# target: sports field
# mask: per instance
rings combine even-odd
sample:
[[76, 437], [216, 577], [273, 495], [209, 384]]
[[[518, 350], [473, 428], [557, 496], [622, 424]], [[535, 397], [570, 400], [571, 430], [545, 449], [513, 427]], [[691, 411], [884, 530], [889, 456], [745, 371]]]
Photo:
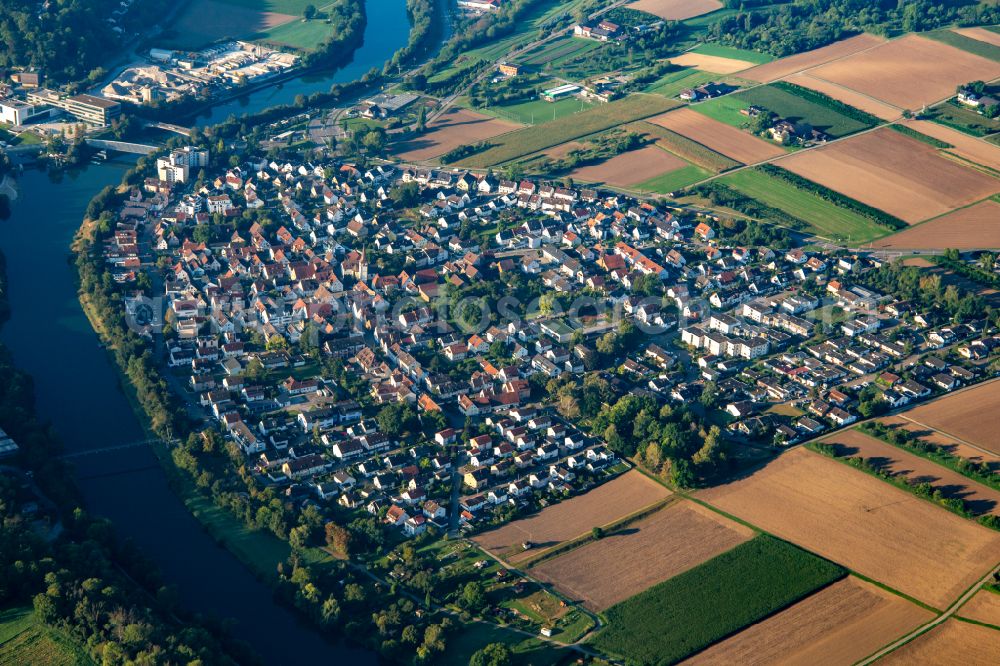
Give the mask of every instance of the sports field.
[[781, 210], [808, 223], [814, 232], [824, 237], [850, 241], [852, 243], [865, 243], [886, 235], [889, 231], [870, 220], [852, 211], [835, 205], [812, 193], [756, 169], [742, 169], [719, 179], [722, 183], [774, 208]]
[[477, 112], [495, 116], [500, 119], [527, 125], [534, 125], [552, 121], [587, 110], [595, 106], [593, 102], [573, 97], [553, 102], [537, 99], [504, 106], [495, 106], [475, 111]]

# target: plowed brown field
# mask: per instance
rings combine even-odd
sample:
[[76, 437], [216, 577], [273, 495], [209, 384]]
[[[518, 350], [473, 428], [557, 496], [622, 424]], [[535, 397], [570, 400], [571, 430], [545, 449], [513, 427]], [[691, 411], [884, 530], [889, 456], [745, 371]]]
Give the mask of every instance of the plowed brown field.
[[1000, 147], [979, 138], [968, 135], [931, 121], [912, 120], [905, 123], [915, 130], [955, 146], [946, 150], [978, 164], [1000, 171]]
[[591, 610], [600, 611], [687, 570], [751, 538], [753, 531], [693, 502], [683, 501], [671, 505], [636, 523], [625, 527], [622, 533], [607, 536], [546, 561], [531, 569], [531, 573], [540, 580], [553, 584], [560, 592], [571, 599], [580, 601]]
[[943, 43], [911, 34], [878, 47], [819, 67], [810, 72], [812, 76], [839, 84], [899, 107], [918, 111], [923, 105], [940, 101], [954, 94], [957, 85], [973, 80], [991, 80], [1000, 76], [1000, 63], [969, 53]]
[[776, 535], [936, 607], [945, 608], [995, 564], [1000, 547], [1000, 534], [960, 517], [870, 475], [800, 447], [789, 452], [745, 478], [698, 493], [703, 500]]
[[878, 663], [886, 666], [924, 664], [939, 666], [986, 666], [1000, 663], [1000, 634], [997, 630], [953, 619], [949, 619], [882, 658]]
[[628, 5], [628, 8], [649, 13], [667, 20], [682, 20], [702, 15], [721, 8], [723, 4], [718, 0], [640, 0]]
[[995, 470], [1000, 470], [1000, 455], [992, 454], [965, 444], [957, 439], [909, 420], [905, 412], [902, 414], [881, 419], [880, 421], [893, 427], [901, 427], [919, 436], [922, 441], [944, 448], [948, 453], [965, 459], [977, 464], [985, 463]]
[[1000, 381], [991, 381], [963, 391], [944, 396], [906, 412], [906, 417], [915, 422], [944, 432], [1000, 455], [1000, 440], [996, 437], [1000, 429]]
[[983, 589], [978, 592], [956, 612], [959, 616], [1000, 627], [1000, 593]]
[[791, 56], [758, 66], [743, 72], [741, 77], [764, 83], [773, 81], [804, 70], [810, 69], [829, 62], [879, 45], [885, 42], [886, 39], [865, 33], [847, 39], [839, 41], [824, 47]]
[[912, 223], [928, 219], [986, 198], [1000, 191], [1000, 180], [942, 157], [929, 145], [886, 128], [882, 128], [819, 148], [800, 152], [780, 161], [780, 165], [804, 177]]
[[678, 133], [732, 159], [745, 163], [750, 164], [785, 154], [784, 150], [779, 146], [756, 137], [749, 133], [707, 117], [689, 108], [682, 108], [647, 120]]
[[670, 58], [670, 62], [674, 65], [685, 67], [693, 67], [700, 70], [720, 74], [729, 74], [745, 70], [754, 66], [752, 62], [730, 58], [689, 52]]
[[427, 160], [441, 155], [461, 145], [472, 144], [517, 129], [520, 125], [467, 110], [453, 108], [428, 124], [427, 130], [423, 135], [395, 145], [392, 150], [400, 160], [411, 161]]
[[856, 430], [846, 430], [821, 439], [825, 443], [837, 446], [840, 454], [863, 457], [875, 467], [912, 483], [928, 483], [941, 491], [945, 497], [964, 499], [970, 511], [976, 515], [1000, 515], [1000, 492], [969, 479], [963, 475]]
[[[512, 562], [522, 561], [564, 541], [578, 537], [590, 531], [593, 527], [607, 525], [655, 503], [671, 495], [669, 490], [639, 472], [633, 470], [584, 494], [548, 507], [538, 513], [476, 536], [473, 540], [481, 547]], [[531, 550], [524, 551], [521, 544], [529, 540], [535, 545]]]
[[933, 613], [896, 595], [852, 576], [833, 584], [786, 609], [705, 650], [683, 663], [694, 665], [765, 665], [776, 664], [812, 666], [852, 664], [933, 618]]
[[576, 168], [570, 174], [573, 178], [588, 182], [603, 183], [619, 187], [625, 187], [646, 181], [662, 174], [688, 166], [688, 163], [676, 156], [654, 145], [650, 145], [642, 148], [617, 155], [601, 163]]
[[973, 27], [969, 28], [960, 28], [954, 29], [954, 31], [967, 37], [992, 44], [996, 46], [1000, 46], [1000, 34], [981, 27]]
[[992, 200], [988, 200], [956, 211], [875, 241], [871, 245], [876, 248], [895, 249], [935, 249], [954, 248], [959, 250], [1000, 247], [1000, 204]]

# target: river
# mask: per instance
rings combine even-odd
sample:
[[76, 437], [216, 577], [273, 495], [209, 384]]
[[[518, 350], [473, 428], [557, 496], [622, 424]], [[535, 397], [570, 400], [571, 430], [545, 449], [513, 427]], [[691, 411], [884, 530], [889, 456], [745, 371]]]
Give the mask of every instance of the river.
[[255, 91], [207, 109], [197, 116], [196, 123], [200, 125], [209, 125], [222, 122], [233, 114], [237, 116], [261, 111], [273, 106], [293, 103], [298, 94], [307, 95], [317, 92], [327, 92], [333, 83], [346, 83], [360, 78], [373, 67], [380, 69], [399, 48], [407, 43], [410, 25], [404, 0], [366, 0], [367, 21], [364, 42], [355, 52], [350, 62], [339, 69], [328, 73], [306, 75]]
[[[12, 316], [0, 331], [17, 364], [34, 377], [39, 413], [51, 422], [69, 452], [90, 451], [141, 440], [145, 433], [119, 384], [118, 374], [79, 305], [70, 245], [91, 197], [106, 185], [117, 183], [134, 162], [125, 157], [55, 176], [29, 168], [17, 181], [18, 197], [12, 206], [12, 217], [0, 225], [0, 247], [6, 255]], [[332, 644], [273, 601], [271, 590], [225, 549], [215, 543], [168, 486], [165, 474], [149, 448], [140, 447], [76, 458], [77, 482], [90, 512], [111, 518], [119, 535], [131, 539], [162, 569], [166, 582], [175, 585], [185, 608], [234, 621], [233, 635], [250, 643], [267, 663], [294, 666], [320, 663], [362, 665], [377, 663], [373, 653]], [[409, 25], [404, 0], [369, 0], [365, 40], [350, 64], [330, 75], [303, 77], [223, 104], [200, 117], [199, 124], [215, 123], [233, 113], [246, 113], [293, 101], [296, 95], [327, 89], [333, 82], [353, 80], [372, 67], [380, 67], [408, 38]]]

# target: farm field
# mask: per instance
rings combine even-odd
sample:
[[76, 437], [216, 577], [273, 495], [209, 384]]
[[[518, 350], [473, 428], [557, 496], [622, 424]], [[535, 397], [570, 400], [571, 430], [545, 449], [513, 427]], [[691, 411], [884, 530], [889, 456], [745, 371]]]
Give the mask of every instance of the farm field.
[[1000, 593], [985, 589], [981, 589], [967, 602], [958, 610], [957, 616], [989, 624], [1000, 628]]
[[697, 165], [689, 165], [684, 167], [637, 184], [632, 188], [644, 192], [648, 191], [663, 194], [668, 194], [708, 178], [713, 174]]
[[692, 51], [670, 58], [671, 64], [687, 67], [693, 67], [702, 71], [720, 74], [729, 74], [741, 71], [754, 66], [753, 62], [726, 57], [699, 53]]
[[947, 453], [970, 461], [977, 464], [985, 463], [995, 471], [1000, 471], [1000, 455], [992, 454], [964, 443], [939, 431], [932, 430], [908, 419], [905, 412], [898, 415], [882, 418], [878, 421], [891, 427], [900, 427], [920, 437], [922, 441], [943, 448]]
[[814, 77], [807, 73], [792, 74], [784, 80], [797, 85], [817, 91], [884, 120], [890, 121], [900, 119], [902, 110], [863, 94], [836, 84]]
[[866, 33], [862, 34], [816, 49], [787, 57], [753, 68], [742, 73], [743, 77], [762, 83], [772, 82], [798, 72], [816, 67], [832, 61], [841, 58], [875, 47], [885, 42], [884, 38]]
[[808, 223], [814, 232], [827, 238], [849, 239], [853, 243], [864, 243], [885, 235], [887, 230], [855, 212], [838, 206], [814, 194], [756, 169], [743, 169], [723, 177], [720, 182], [772, 207], [783, 211]]
[[765, 535], [761, 535], [608, 609], [605, 613], [608, 624], [593, 640], [594, 645], [610, 654], [623, 656], [631, 663], [672, 663], [708, 646], [719, 639], [793, 603], [844, 575], [843, 569], [787, 543]]
[[933, 606], [944, 608], [994, 565], [1000, 548], [1000, 534], [960, 517], [863, 472], [800, 447], [782, 455], [763, 468], [742, 479], [697, 493], [700, 499], [779, 536]]
[[540, 67], [550, 64], [557, 64], [562, 61], [582, 54], [600, 47], [602, 43], [592, 40], [568, 36], [537, 47], [518, 58], [518, 63], [532, 67]]
[[925, 35], [930, 38], [979, 56], [1000, 62], [1000, 47], [988, 41], [971, 37], [954, 30], [942, 29], [929, 32]]
[[676, 107], [677, 103], [656, 95], [636, 94], [623, 99], [600, 105], [576, 114], [509, 133], [495, 141], [494, 147], [463, 160], [464, 165], [474, 168], [482, 168], [503, 163], [578, 138], [660, 113]]
[[870, 127], [870, 124], [848, 117], [831, 108], [811, 101], [773, 85], [767, 85], [706, 101], [692, 106], [692, 108], [719, 121], [735, 127], [741, 127], [749, 122], [749, 118], [739, 112], [752, 104], [765, 108], [794, 123], [806, 123], [836, 138], [842, 137]]
[[196, 49], [225, 38], [248, 38], [274, 29], [282, 25], [301, 19], [302, 9], [293, 12], [297, 4], [293, 0], [269, 2], [238, 2], [234, 0], [193, 0], [172, 23], [159, 41], [169, 47], [183, 49]]
[[678, 21], [702, 15], [722, 8], [722, 3], [718, 0], [639, 0], [626, 6], [631, 9], [646, 12], [667, 20], [674, 20]]
[[425, 160], [437, 157], [461, 145], [473, 144], [516, 129], [520, 125], [467, 110], [453, 108], [428, 124], [426, 132], [422, 135], [393, 146], [393, 151], [400, 160]]
[[784, 149], [778, 145], [767, 142], [748, 133], [720, 122], [689, 108], [684, 108], [649, 119], [649, 122], [666, 128], [688, 138], [730, 158], [745, 163], [754, 163], [785, 154]]
[[774, 56], [769, 54], [712, 43], [704, 43], [697, 46], [689, 51], [695, 53], [745, 61], [752, 63], [755, 65], [764, 64], [775, 60]]
[[737, 167], [740, 163], [716, 152], [701, 144], [659, 125], [646, 121], [640, 121], [626, 127], [634, 131], [639, 131], [656, 137], [659, 146], [697, 166], [713, 173], [719, 173]]
[[801, 176], [902, 219], [911, 224], [937, 216], [984, 199], [1000, 191], [1000, 180], [956, 163], [939, 155], [934, 147], [889, 129], [883, 128], [812, 150], [803, 151], [781, 161], [781, 166]]
[[[482, 548], [513, 563], [535, 556], [538, 552], [584, 534], [596, 526], [603, 526], [636, 512], [671, 495], [669, 490], [638, 472], [633, 470], [584, 494], [548, 507], [536, 514], [507, 524], [499, 528], [479, 534], [472, 539]], [[524, 541], [530, 541], [535, 545], [530, 551], [524, 551], [521, 546]]]
[[1000, 47], [1000, 33], [998, 33], [982, 27], [972, 27], [970, 28], [955, 28], [954, 32], [965, 36], [977, 40]]
[[607, 184], [612, 186], [625, 188], [661, 175], [670, 173], [689, 166], [687, 162], [654, 145], [649, 145], [642, 148], [617, 155], [600, 163], [578, 167], [569, 173], [571, 177], [586, 182]]
[[907, 418], [921, 425], [944, 432], [1000, 455], [1000, 445], [995, 434], [1000, 430], [1000, 381], [991, 381], [957, 393], [953, 393], [919, 406], [905, 413]]
[[971, 80], [990, 80], [1000, 76], [1000, 63], [958, 49], [943, 43], [914, 35], [908, 35], [873, 49], [821, 66], [809, 73], [815, 77], [836, 83], [902, 108], [916, 109], [954, 95], [956, 86]]
[[543, 582], [550, 583], [564, 596], [581, 602], [591, 610], [600, 611], [693, 567], [754, 537], [751, 530], [692, 502], [681, 501], [658, 511], [652, 515], [626, 527], [619, 534], [611, 534], [541, 563], [531, 569], [531, 574]]
[[992, 200], [987, 200], [902, 230], [902, 231], [874, 242], [873, 247], [883, 249], [895, 249], [906, 250], [952, 248], [962, 250], [995, 247], [1000, 247], [1000, 204]]
[[823, 438], [821, 442], [836, 446], [838, 455], [860, 456], [878, 469], [907, 480], [911, 484], [928, 483], [935, 488], [940, 488], [945, 497], [965, 499], [969, 511], [976, 515], [1000, 515], [1000, 492], [969, 479], [962, 475], [925, 458], [913, 454], [856, 430], [848, 430]]
[[906, 121], [906, 125], [920, 132], [950, 144], [955, 147], [946, 150], [972, 162], [1000, 172], [1000, 147], [980, 139], [931, 121], [919, 120]]
[[1000, 634], [997, 630], [954, 619], [949, 619], [882, 658], [877, 662], [888, 666], [908, 664], [934, 664], [938, 666], [969, 666], [975, 664], [995, 664], [1000, 662]]
[[685, 68], [677, 71], [671, 72], [645, 89], [645, 92], [658, 94], [668, 97], [675, 97], [683, 90], [705, 84], [718, 78], [711, 73], [692, 68]]
[[59, 632], [45, 626], [35, 618], [31, 607], [15, 607], [0, 611], [0, 666], [92, 666], [93, 662], [80, 647]]
[[855, 663], [934, 617], [932, 612], [858, 578], [850, 576], [819, 591], [788, 608], [697, 654], [683, 663], [691, 665], [756, 664], [775, 663], [808, 666]]

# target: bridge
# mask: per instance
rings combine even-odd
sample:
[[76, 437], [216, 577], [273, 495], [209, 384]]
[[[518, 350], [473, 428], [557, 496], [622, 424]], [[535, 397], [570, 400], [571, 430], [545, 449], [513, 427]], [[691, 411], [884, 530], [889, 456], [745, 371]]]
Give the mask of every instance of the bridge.
[[190, 136], [191, 132], [191, 128], [185, 127], [178, 125], [164, 122], [148, 121], [142, 121], [143, 126], [149, 128], [159, 129], [185, 136]]
[[109, 140], [97, 139], [91, 139], [87, 138], [85, 143], [92, 147], [105, 150], [112, 150], [120, 152], [135, 154], [147, 155], [159, 150], [159, 147], [150, 145]]
[[63, 454], [58, 458], [64, 460], [69, 460], [115, 452], [138, 448], [145, 448], [162, 440], [148, 439], [123, 444], [104, 447], [95, 449], [91, 449]]

